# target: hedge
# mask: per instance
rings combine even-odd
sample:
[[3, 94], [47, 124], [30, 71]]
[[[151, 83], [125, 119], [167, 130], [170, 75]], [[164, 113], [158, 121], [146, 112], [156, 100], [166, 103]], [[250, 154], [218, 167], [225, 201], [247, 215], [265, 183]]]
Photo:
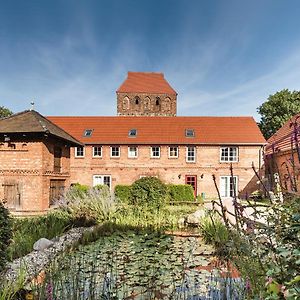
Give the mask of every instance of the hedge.
[[[179, 185], [169, 184], [167, 185], [166, 186], [167, 190], [166, 199], [169, 201], [173, 201], [177, 202], [184, 201], [195, 201], [194, 192], [194, 191], [191, 185]], [[115, 195], [120, 201], [124, 203], [128, 203], [130, 202], [132, 186], [128, 185], [117, 185], [115, 188]]]
[[129, 203], [131, 194], [131, 186], [129, 185], [117, 185], [115, 188], [115, 195], [121, 202], [125, 203]]
[[167, 184], [168, 196], [169, 201], [175, 201], [173, 202], [180, 201], [193, 201], [195, 200], [194, 191], [191, 185], [177, 185], [169, 184], [168, 186]]

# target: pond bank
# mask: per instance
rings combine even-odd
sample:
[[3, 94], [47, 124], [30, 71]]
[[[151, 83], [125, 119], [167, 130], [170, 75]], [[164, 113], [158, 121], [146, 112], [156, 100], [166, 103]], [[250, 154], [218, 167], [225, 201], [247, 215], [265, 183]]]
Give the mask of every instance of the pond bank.
[[69, 248], [81, 238], [85, 232], [93, 231], [93, 227], [88, 228], [82, 227], [71, 229], [66, 233], [59, 237], [53, 240], [53, 245], [46, 249], [42, 251], [33, 251], [25, 256], [20, 258], [16, 259], [8, 264], [6, 270], [2, 272], [1, 277], [8, 282], [15, 282], [21, 273], [25, 273], [25, 278], [24, 279], [26, 283], [36, 277], [41, 271], [45, 269], [55, 257]]

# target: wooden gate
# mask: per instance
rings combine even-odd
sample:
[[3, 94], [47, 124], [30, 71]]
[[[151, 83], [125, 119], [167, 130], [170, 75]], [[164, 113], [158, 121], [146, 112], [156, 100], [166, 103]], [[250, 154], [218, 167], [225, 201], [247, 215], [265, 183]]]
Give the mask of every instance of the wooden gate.
[[50, 188], [49, 201], [49, 205], [51, 205], [55, 204], [55, 201], [59, 200], [62, 195], [64, 194], [65, 186], [65, 180], [60, 180], [52, 179], [54, 180], [50, 180]]
[[20, 206], [20, 192], [18, 184], [15, 182], [4, 182], [2, 185], [4, 189], [4, 197], [3, 201], [6, 207], [11, 208], [15, 208], [19, 206]]

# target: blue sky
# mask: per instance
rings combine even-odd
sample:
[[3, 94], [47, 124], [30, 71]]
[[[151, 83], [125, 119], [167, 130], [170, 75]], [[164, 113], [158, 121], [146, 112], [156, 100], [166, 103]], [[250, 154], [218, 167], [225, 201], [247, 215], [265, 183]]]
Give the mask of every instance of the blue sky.
[[6, 1], [0, 0], [0, 104], [5, 106], [16, 112], [28, 109], [32, 100], [36, 103], [36, 110], [46, 115], [116, 115], [116, 98], [115, 91], [126, 77], [128, 71], [146, 71], [163, 72], [170, 83], [178, 93], [178, 115], [252, 115], [258, 120], [256, 109], [270, 95], [281, 89], [300, 90], [300, 2], [291, 0], [287, 1], [279, 0], [218, 0], [180, 0], [94, 0], [52, 1], [14, 0]]

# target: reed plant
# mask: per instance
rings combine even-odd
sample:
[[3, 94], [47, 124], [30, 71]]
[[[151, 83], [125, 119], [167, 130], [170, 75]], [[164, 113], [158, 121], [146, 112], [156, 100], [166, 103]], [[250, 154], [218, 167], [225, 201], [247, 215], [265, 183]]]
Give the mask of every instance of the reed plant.
[[30, 217], [18, 218], [14, 218], [12, 224], [13, 222], [12, 231], [13, 231], [12, 240], [8, 250], [10, 260], [21, 257], [27, 254], [33, 250], [33, 244], [39, 239], [43, 237], [50, 239], [60, 235], [73, 226], [71, 218], [65, 213], [61, 211], [54, 211], [42, 216]]

